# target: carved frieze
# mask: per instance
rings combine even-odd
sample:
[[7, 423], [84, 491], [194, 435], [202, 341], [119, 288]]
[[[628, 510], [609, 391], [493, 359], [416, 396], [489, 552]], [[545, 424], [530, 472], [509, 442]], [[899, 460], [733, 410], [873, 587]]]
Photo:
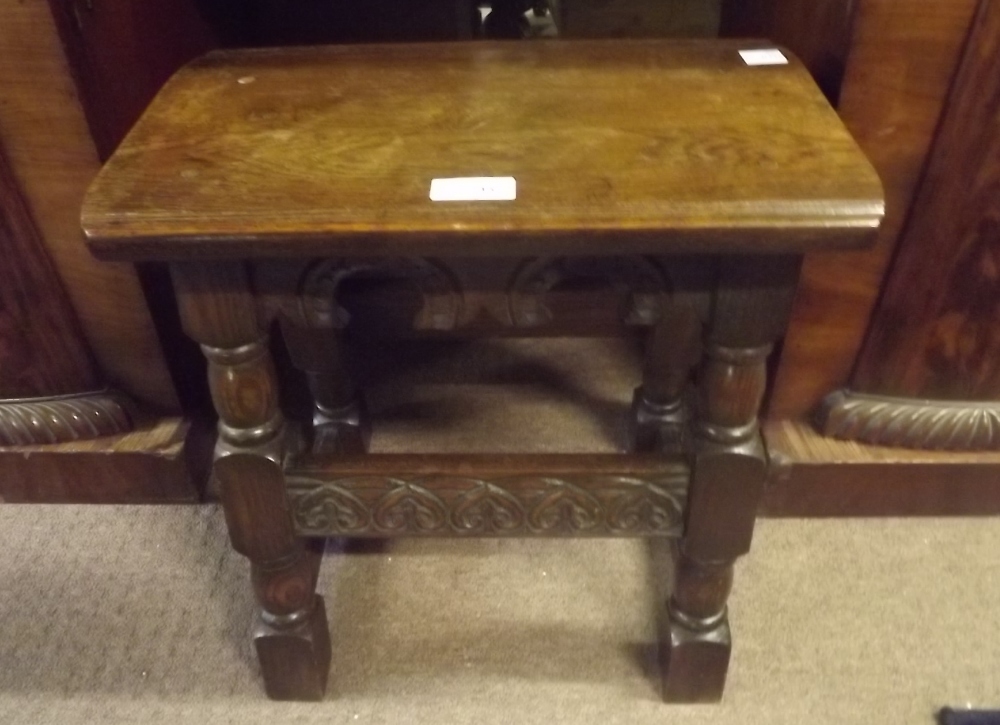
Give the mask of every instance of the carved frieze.
[[618, 475], [575, 475], [566, 477], [526, 475], [480, 479], [454, 475], [410, 476], [361, 476], [320, 480], [291, 473], [288, 477], [288, 494], [296, 527], [301, 534], [315, 536], [467, 535], [472, 536], [651, 536], [679, 537], [682, 532], [688, 477], [687, 467], [679, 464], [674, 469], [646, 478]]

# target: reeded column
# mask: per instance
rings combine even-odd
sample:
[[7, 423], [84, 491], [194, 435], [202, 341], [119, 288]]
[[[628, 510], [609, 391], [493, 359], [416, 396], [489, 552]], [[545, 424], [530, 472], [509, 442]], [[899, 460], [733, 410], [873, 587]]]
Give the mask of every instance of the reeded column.
[[722, 697], [731, 651], [731, 640], [727, 611], [735, 559], [749, 551], [757, 507], [766, 481], [767, 462], [758, 424], [758, 413], [766, 390], [768, 357], [774, 340], [783, 332], [792, 301], [799, 268], [799, 258], [760, 257], [722, 259], [714, 307], [698, 381], [693, 450], [693, 469], [685, 533], [680, 547], [674, 587], [668, 604], [669, 630], [661, 644], [664, 698], [672, 702], [713, 702]]
[[330, 660], [330, 645], [324, 605], [315, 588], [321, 556], [296, 535], [287, 503], [282, 465], [285, 425], [278, 403], [277, 382], [266, 334], [260, 329], [244, 268], [240, 263], [176, 263], [171, 269], [185, 332], [201, 344], [209, 364], [208, 376], [214, 405], [219, 417], [219, 432], [213, 474], [218, 482], [232, 546], [251, 561], [252, 582], [259, 609], [259, 618], [253, 635], [268, 695], [274, 699], [317, 700], [323, 697]]

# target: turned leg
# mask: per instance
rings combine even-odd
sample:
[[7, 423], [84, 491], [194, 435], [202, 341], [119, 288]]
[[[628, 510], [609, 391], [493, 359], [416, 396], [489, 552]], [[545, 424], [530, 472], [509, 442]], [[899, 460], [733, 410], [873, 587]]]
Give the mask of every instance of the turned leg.
[[311, 449], [317, 453], [363, 453], [367, 451], [371, 433], [369, 420], [362, 396], [358, 392], [347, 370], [338, 331], [330, 327], [309, 327], [282, 320], [282, 332], [294, 365], [305, 373], [314, 400]]
[[177, 263], [171, 268], [185, 331], [201, 345], [209, 364], [209, 381], [213, 402], [219, 417], [219, 435], [213, 474], [217, 479], [233, 549], [249, 558], [259, 615], [254, 639], [268, 696], [276, 699], [317, 700], [323, 697], [330, 660], [330, 646], [324, 604], [314, 592], [321, 556], [295, 533], [286, 496], [282, 465], [285, 425], [278, 403], [276, 378], [266, 339], [258, 325], [243, 268], [239, 263]]
[[666, 310], [662, 319], [647, 333], [642, 385], [635, 390], [632, 403], [633, 447], [637, 452], [680, 451], [685, 447], [689, 416], [684, 398], [692, 370], [699, 360], [702, 329], [702, 320], [691, 306], [677, 304]]
[[674, 587], [668, 606], [669, 629], [661, 643], [664, 698], [670, 702], [712, 702], [721, 699], [732, 649], [726, 604], [732, 584], [734, 560], [749, 551], [757, 508], [766, 479], [767, 463], [757, 418], [766, 387], [766, 364], [772, 341], [783, 332], [798, 275], [798, 258], [731, 258], [721, 262], [721, 274], [698, 383], [692, 482], [689, 494], [685, 535], [681, 543]]

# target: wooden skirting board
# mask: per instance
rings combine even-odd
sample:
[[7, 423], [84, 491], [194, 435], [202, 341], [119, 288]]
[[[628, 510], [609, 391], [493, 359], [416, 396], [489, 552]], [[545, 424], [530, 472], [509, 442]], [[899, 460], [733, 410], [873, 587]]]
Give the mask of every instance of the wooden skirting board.
[[1000, 515], [1000, 452], [961, 452], [927, 451], [875, 446], [823, 437], [807, 423], [792, 421], [776, 421], [765, 424], [764, 435], [776, 471], [764, 497], [761, 515], [775, 517], [906, 516]]
[[199, 501], [202, 484], [207, 475], [212, 437], [183, 418], [172, 417], [143, 421], [131, 432], [88, 440], [56, 444], [0, 447], [0, 503], [99, 503], [103, 504], [192, 503]]

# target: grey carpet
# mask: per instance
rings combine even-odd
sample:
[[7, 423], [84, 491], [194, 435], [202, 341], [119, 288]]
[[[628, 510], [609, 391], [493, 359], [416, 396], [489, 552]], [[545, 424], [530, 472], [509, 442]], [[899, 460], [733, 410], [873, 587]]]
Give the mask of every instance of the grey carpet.
[[333, 626], [335, 654], [328, 701], [317, 704], [279, 704], [264, 699], [247, 639], [251, 617], [246, 564], [228, 550], [221, 513], [214, 507], [0, 506], [0, 723], [313, 723], [359, 725], [390, 723], [797, 723], [929, 723], [940, 704], [1000, 704], [1000, 520], [901, 520], [761, 521], [752, 554], [740, 565], [730, 610], [736, 645], [725, 702], [718, 706], [668, 706], [659, 702], [652, 648], [655, 612], [662, 588], [663, 552], [640, 541], [415, 541], [352, 554], [334, 550], [326, 556], [320, 582]]

